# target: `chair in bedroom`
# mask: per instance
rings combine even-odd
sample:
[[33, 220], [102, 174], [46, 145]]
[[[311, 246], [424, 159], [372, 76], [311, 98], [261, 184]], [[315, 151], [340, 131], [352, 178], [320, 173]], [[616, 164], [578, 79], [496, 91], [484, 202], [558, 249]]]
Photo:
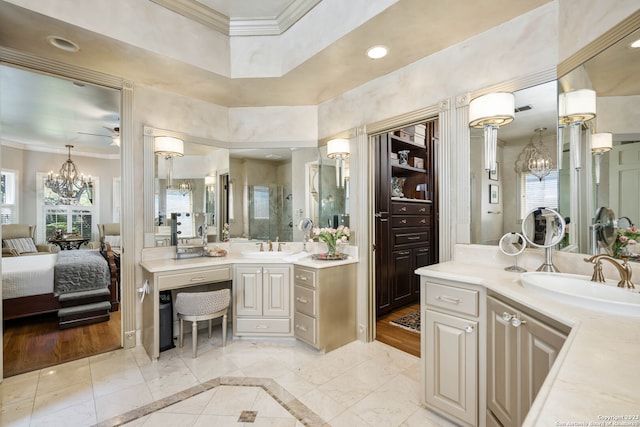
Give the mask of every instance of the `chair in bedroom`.
[[30, 255], [34, 255], [46, 253], [56, 253], [59, 249], [55, 244], [35, 244], [35, 225], [17, 224], [2, 224], [2, 256], [6, 257]]
[[212, 319], [222, 317], [222, 335], [223, 347], [226, 346], [227, 313], [230, 302], [230, 288], [215, 291], [203, 292], [181, 292], [177, 294], [175, 305], [179, 320], [179, 348], [183, 347], [184, 320], [192, 321], [192, 340], [193, 346], [192, 355], [193, 359], [197, 357], [197, 322], [201, 320], [209, 320], [208, 330], [210, 339], [212, 335]]
[[120, 223], [107, 223], [105, 224], [97, 224], [99, 238], [99, 242], [91, 242], [89, 245], [90, 248], [95, 249], [100, 249], [101, 245], [106, 242], [110, 244], [112, 250], [118, 252], [121, 245], [120, 240]]

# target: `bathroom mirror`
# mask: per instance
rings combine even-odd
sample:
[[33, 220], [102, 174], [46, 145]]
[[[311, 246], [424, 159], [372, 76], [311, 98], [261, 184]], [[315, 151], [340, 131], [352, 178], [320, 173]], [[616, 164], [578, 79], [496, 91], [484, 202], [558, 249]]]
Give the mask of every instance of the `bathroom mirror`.
[[[497, 173], [489, 174], [484, 168], [483, 129], [470, 129], [471, 165], [471, 242], [477, 244], [498, 245], [500, 238], [506, 233], [520, 231], [522, 219], [532, 209], [538, 206], [559, 207], [557, 161], [557, 84], [555, 80], [514, 92], [516, 111], [514, 121], [498, 129], [497, 165]], [[550, 157], [552, 168], [549, 174], [540, 179], [531, 173], [527, 167], [529, 150], [532, 145], [543, 148]], [[540, 132], [535, 130], [547, 128]]]
[[[580, 253], [592, 253], [594, 247], [592, 225], [596, 223], [596, 215], [600, 206], [608, 206], [621, 217], [626, 217], [631, 223], [640, 221], [640, 206], [637, 195], [637, 184], [640, 179], [640, 81], [637, 77], [640, 72], [640, 48], [632, 48], [630, 44], [640, 38], [640, 29], [636, 29], [622, 38], [618, 35], [604, 36], [584, 49], [598, 52], [575, 68], [570, 60], [572, 70], [564, 73], [564, 63], [558, 67], [563, 74], [559, 81], [560, 93], [590, 88], [596, 92], [596, 117], [587, 123], [581, 135], [581, 151], [582, 169], [578, 172], [572, 172], [572, 179], [567, 191], [561, 191], [561, 200], [570, 200], [575, 206], [571, 214], [570, 237]], [[613, 145], [610, 150], [600, 154], [600, 183], [595, 180], [595, 167], [596, 155], [592, 153], [590, 145], [591, 133], [612, 133]], [[599, 46], [609, 46], [602, 50]]]
[[515, 232], [511, 232], [502, 236], [499, 243], [499, 248], [503, 254], [514, 257], [514, 266], [505, 267], [505, 271], [520, 272], [526, 272], [526, 269], [518, 266], [517, 257], [525, 251], [526, 247], [526, 242], [523, 236], [519, 233]]
[[597, 243], [595, 250], [591, 253], [595, 254], [600, 253], [600, 249], [604, 249], [607, 253], [615, 241], [617, 236], [616, 218], [612, 209], [605, 207], [600, 207], [597, 212], [594, 219], [593, 230], [594, 234], [593, 241]]
[[527, 214], [524, 219], [522, 225], [522, 233], [528, 244], [545, 249], [545, 262], [536, 271], [556, 272], [559, 271], [553, 263], [552, 256], [554, 246], [558, 245], [564, 236], [566, 224], [563, 218], [557, 211], [543, 207], [534, 209]]
[[544, 248], [552, 247], [559, 244], [564, 234], [565, 222], [561, 215], [557, 211], [547, 208], [538, 208], [529, 212], [526, 216], [522, 224], [522, 232], [527, 242], [533, 246]]
[[[310, 218], [315, 223], [334, 221], [348, 221], [348, 187], [336, 188], [335, 161], [326, 157], [326, 148], [306, 147], [231, 149], [223, 148], [224, 143], [145, 126], [145, 174], [145, 194], [149, 195], [145, 202], [145, 247], [171, 245], [170, 212], [202, 212], [207, 227], [207, 241], [212, 242], [222, 241], [223, 226], [229, 224], [228, 240], [233, 241], [264, 240], [303, 241], [306, 233], [296, 226], [302, 218]], [[154, 154], [154, 136], [172, 136], [183, 139], [184, 154], [170, 159]]]

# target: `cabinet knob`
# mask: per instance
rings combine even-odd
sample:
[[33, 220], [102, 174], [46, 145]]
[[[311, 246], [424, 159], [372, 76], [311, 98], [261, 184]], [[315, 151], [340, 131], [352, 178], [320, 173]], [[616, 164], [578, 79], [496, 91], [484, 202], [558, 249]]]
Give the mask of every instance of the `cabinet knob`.
[[526, 324], [526, 321], [519, 319], [514, 317], [514, 318], [511, 319], [511, 325], [517, 328], [521, 325], [524, 324]]
[[308, 329], [303, 326], [297, 324], [296, 323], [295, 328], [305, 332], [308, 331], [306, 330]]
[[474, 327], [471, 325], [467, 325], [464, 329], [465, 332], [469, 334], [473, 332], [474, 331]]
[[502, 317], [502, 319], [506, 322], [510, 322], [512, 318], [513, 318], [517, 315], [513, 315], [507, 312], [503, 312]]
[[399, 211], [402, 212], [406, 212], [407, 210], [408, 209], [404, 206], [400, 208]]
[[422, 213], [426, 212], [426, 208], [424, 207], [423, 207], [419, 209], [419, 212]]
[[426, 224], [426, 218], [425, 220], [424, 218], [420, 220], [421, 225], [422, 224]]
[[305, 304], [308, 303], [308, 300], [302, 297], [296, 297], [296, 301], [300, 302]]
[[402, 219], [400, 222], [402, 223], [400, 224], [406, 224], [407, 222], [407, 220], [406, 219]]

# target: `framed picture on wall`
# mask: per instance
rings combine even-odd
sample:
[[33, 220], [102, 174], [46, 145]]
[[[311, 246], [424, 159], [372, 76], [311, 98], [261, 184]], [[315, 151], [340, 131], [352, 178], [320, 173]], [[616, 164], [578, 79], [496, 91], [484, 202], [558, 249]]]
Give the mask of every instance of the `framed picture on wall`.
[[494, 204], [498, 204], [499, 202], [499, 186], [494, 184], [490, 184], [489, 187], [489, 203]]
[[499, 164], [500, 163], [496, 162], [496, 167], [495, 171], [489, 171], [489, 179], [493, 181], [498, 181], [499, 179]]

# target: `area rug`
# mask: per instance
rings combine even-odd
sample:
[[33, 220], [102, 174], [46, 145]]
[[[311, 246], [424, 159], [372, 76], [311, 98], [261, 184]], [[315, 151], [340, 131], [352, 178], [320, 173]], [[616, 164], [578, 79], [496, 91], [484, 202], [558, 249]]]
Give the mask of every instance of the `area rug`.
[[390, 321], [391, 324], [413, 332], [420, 333], [420, 310], [415, 310], [415, 311], [405, 315], [399, 318]]

